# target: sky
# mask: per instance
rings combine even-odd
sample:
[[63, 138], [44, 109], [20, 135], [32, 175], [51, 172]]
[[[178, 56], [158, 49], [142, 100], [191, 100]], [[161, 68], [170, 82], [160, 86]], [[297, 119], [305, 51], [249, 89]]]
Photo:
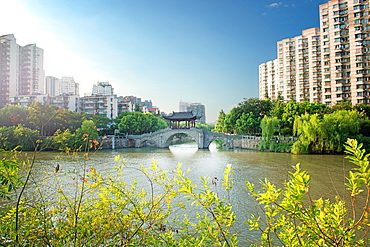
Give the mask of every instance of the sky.
[[239, 103], [248, 98], [258, 97], [258, 65], [276, 58], [276, 41], [301, 35], [302, 30], [319, 26], [319, 5], [328, 2], [316, 0], [117, 0], [0, 0], [0, 35], [13, 34], [19, 45], [35, 44], [44, 50], [44, 65], [45, 75], [54, 77], [71, 76], [80, 84], [80, 95], [91, 93], [93, 85], [99, 81], [111, 83], [117, 96], [133, 95], [148, 100], [165, 112], [179, 111], [179, 101], [205, 104], [207, 123], [215, 123], [220, 111], [228, 112]]

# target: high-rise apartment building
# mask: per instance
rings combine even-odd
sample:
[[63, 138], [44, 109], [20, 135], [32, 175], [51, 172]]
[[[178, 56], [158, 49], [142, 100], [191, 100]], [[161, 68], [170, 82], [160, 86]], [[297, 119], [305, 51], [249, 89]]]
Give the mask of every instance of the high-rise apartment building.
[[267, 64], [260, 64], [260, 98], [263, 99], [267, 96], [271, 98], [279, 93], [286, 102], [293, 100], [300, 102], [306, 100], [310, 102], [317, 102], [332, 106], [341, 101], [350, 101], [354, 104], [361, 103], [370, 104], [370, 5], [369, 0], [333, 0], [319, 6], [320, 16], [320, 32], [316, 28], [303, 31], [301, 36], [277, 42], [278, 64], [278, 71], [275, 67], [275, 76], [280, 78], [278, 87], [272, 88], [271, 93], [267, 89], [273, 82], [273, 77], [267, 77], [265, 73], [273, 73], [270, 65], [270, 71]]
[[[278, 75], [278, 86], [274, 91], [280, 92], [280, 96], [287, 101], [294, 100], [298, 102], [306, 101], [315, 102], [320, 102], [321, 98], [320, 92], [321, 78], [320, 53], [320, 33], [318, 28], [310, 28], [312, 29], [303, 30], [302, 35], [287, 39], [277, 42], [278, 56], [278, 70], [275, 76]], [[279, 96], [275, 93], [275, 98]]]
[[20, 63], [20, 78], [19, 82], [20, 86], [19, 93], [20, 95], [43, 94], [44, 92], [44, 81], [43, 58], [43, 49], [39, 48], [35, 44], [31, 44], [21, 47], [20, 48], [20, 55], [19, 59]]
[[282, 94], [284, 88], [280, 88], [278, 84], [279, 82], [279, 78], [278, 59], [274, 59], [276, 60], [269, 61], [260, 65], [259, 66], [259, 98], [266, 98], [275, 99], [280, 95]]
[[370, 103], [370, 83], [369, 79], [370, 75], [370, 23], [369, 14], [370, 12], [368, 0], [332, 0], [325, 4], [320, 5], [320, 23], [322, 35], [322, 67], [323, 83], [322, 87], [323, 99], [323, 103], [330, 105], [335, 105], [338, 101], [349, 100], [354, 104], [361, 103]]
[[21, 95], [41, 94], [44, 93], [44, 81], [43, 58], [43, 50], [34, 44], [27, 45], [22, 47], [16, 43], [16, 40], [13, 34], [0, 36], [0, 65], [1, 69], [0, 72], [0, 108], [10, 103], [9, 97]]
[[280, 98], [287, 102], [293, 100], [299, 102], [304, 101], [317, 102], [321, 102], [321, 67], [320, 56], [321, 52], [320, 45], [320, 33], [318, 28], [312, 28], [302, 31], [302, 35], [291, 38], [284, 39], [277, 42], [277, 59], [264, 63], [259, 66], [259, 95], [260, 99], [270, 98], [275, 99]]
[[0, 68], [1, 66], [0, 75], [0, 108], [5, 107], [9, 102], [9, 97], [18, 95], [19, 73], [19, 46], [16, 42], [15, 36], [13, 34], [0, 36]]

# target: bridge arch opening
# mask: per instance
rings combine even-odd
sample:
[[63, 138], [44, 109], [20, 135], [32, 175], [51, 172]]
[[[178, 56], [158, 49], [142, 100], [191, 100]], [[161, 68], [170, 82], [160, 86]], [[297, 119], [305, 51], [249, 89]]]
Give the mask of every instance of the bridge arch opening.
[[198, 149], [198, 144], [195, 138], [192, 136], [186, 133], [183, 133], [179, 132], [168, 137], [165, 143], [165, 146], [171, 148], [178, 146], [187, 147], [192, 147], [196, 146]]
[[209, 145], [208, 144], [208, 149], [211, 151], [216, 151], [221, 150], [226, 148], [226, 142], [224, 140], [220, 139], [216, 139], [212, 141], [211, 141]]

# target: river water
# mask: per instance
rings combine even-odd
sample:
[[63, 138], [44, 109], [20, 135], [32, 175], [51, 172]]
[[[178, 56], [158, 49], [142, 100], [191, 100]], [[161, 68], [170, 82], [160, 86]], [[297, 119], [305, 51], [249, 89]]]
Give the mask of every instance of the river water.
[[[349, 169], [354, 166], [341, 155], [295, 155], [282, 153], [260, 152], [252, 150], [238, 149], [231, 150], [219, 149], [211, 145], [210, 150], [198, 150], [195, 144], [186, 144], [184, 145], [174, 145], [167, 149], [145, 148], [129, 148], [113, 150], [101, 150], [89, 157], [88, 166], [93, 166], [102, 173], [118, 164], [114, 160], [115, 156], [119, 155], [127, 161], [127, 165], [135, 167], [140, 165], [149, 166], [154, 158], [162, 169], [170, 171], [174, 169], [178, 163], [182, 164], [183, 170], [190, 169], [189, 177], [198, 182], [200, 176], [223, 178], [223, 172], [227, 164], [232, 164], [234, 184], [231, 196], [231, 201], [237, 217], [236, 230], [251, 239], [257, 238], [258, 233], [248, 232], [248, 226], [244, 223], [251, 214], [256, 212], [257, 206], [245, 188], [245, 180], [257, 184], [266, 177], [280, 187], [288, 177], [289, 171], [293, 171], [292, 165], [300, 163], [303, 170], [307, 170], [311, 177], [311, 195], [314, 199], [322, 196], [332, 198], [336, 195], [348, 195], [343, 185]], [[60, 181], [68, 178], [67, 171], [79, 168], [74, 161], [65, 154], [50, 152], [39, 153], [33, 179], [38, 180], [57, 175]], [[59, 164], [60, 171], [55, 175], [55, 165]], [[241, 246], [248, 244], [244, 239], [240, 238]]]

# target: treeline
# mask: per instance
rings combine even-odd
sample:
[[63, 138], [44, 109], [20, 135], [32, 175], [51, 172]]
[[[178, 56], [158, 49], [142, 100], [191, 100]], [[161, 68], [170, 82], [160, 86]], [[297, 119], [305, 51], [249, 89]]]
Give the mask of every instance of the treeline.
[[[370, 123], [369, 118], [370, 110], [370, 106], [365, 104], [359, 104], [352, 106], [350, 102], [341, 102], [331, 108], [324, 104], [304, 102], [299, 103], [295, 102], [284, 103], [280, 101], [262, 100], [255, 98], [250, 98], [240, 103], [227, 114], [221, 111], [213, 132], [247, 135], [261, 135], [264, 139], [259, 149], [275, 151], [298, 153], [339, 153], [343, 152], [343, 144], [349, 138], [354, 138], [365, 144], [365, 148], [369, 148], [370, 140], [366, 137], [370, 137]], [[294, 142], [278, 142], [279, 137], [290, 137], [290, 136], [299, 138], [299, 140]]]
[[[122, 113], [115, 119], [110, 119], [104, 116], [73, 112], [50, 104], [43, 104], [39, 102], [33, 102], [30, 107], [26, 108], [10, 105], [0, 109], [0, 149], [10, 150], [16, 148], [23, 150], [34, 150], [37, 144], [40, 148], [47, 149], [77, 150], [86, 147], [86, 138], [89, 139], [90, 147], [97, 147], [98, 145], [96, 141], [99, 136], [114, 134], [115, 130], [119, 129], [122, 134], [139, 134], [153, 132], [168, 127], [168, 123], [160, 116], [149, 113], [135, 112], [126, 112]], [[44, 140], [41, 142], [35, 143], [38, 140]]]

